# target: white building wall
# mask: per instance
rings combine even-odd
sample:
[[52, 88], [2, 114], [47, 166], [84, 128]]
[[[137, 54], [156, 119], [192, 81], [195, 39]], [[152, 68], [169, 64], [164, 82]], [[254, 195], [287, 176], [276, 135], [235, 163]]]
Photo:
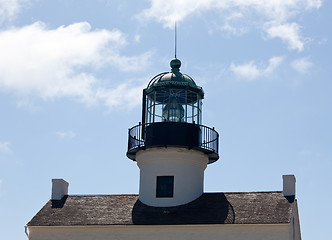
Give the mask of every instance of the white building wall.
[[291, 204], [293, 204], [291, 217], [290, 230], [290, 234], [289, 232], [290, 238], [290, 239], [295, 240], [301, 240], [301, 233], [300, 228], [299, 215], [298, 210], [297, 201], [295, 198], [295, 201]]
[[200, 240], [204, 239], [213, 240], [292, 240], [289, 235], [290, 228], [290, 224], [266, 225], [243, 225], [185, 225], [181, 226], [177, 225], [173, 226], [115, 226], [95, 227], [91, 226], [75, 227], [29, 227], [30, 240], [86, 240], [157, 240]]
[[[140, 170], [140, 180], [139, 197], [140, 201], [150, 206], [175, 206], [185, 204], [194, 200], [202, 195], [204, 184], [204, 170], [206, 169], [208, 161], [208, 156], [200, 151], [190, 150], [183, 148], [167, 147], [169, 148], [152, 148], [140, 151], [136, 155], [136, 160]], [[174, 194], [173, 198], [156, 198], [156, 182], [157, 176], [174, 176]]]

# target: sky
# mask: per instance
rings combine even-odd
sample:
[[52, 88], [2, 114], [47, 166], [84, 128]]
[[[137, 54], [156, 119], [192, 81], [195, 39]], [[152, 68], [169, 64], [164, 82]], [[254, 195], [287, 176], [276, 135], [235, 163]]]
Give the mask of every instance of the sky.
[[170, 71], [169, 62], [174, 56], [174, 22], [177, 21], [177, 57], [182, 61], [181, 72], [190, 75], [205, 92], [203, 104], [203, 124], [215, 128], [220, 134], [219, 159], [205, 170], [205, 192], [268, 191], [282, 190], [282, 174], [296, 174], [296, 196], [298, 200], [302, 239], [329, 239], [332, 210], [331, 204], [332, 164], [332, 100], [331, 93], [332, 59], [331, 42], [332, 2], [325, 0], [150, 0], [143, 1], [117, 0], [59, 0], [55, 1], [37, 0], [0, 0], [0, 239], [25, 240], [24, 227], [51, 197], [51, 178], [62, 178], [69, 182], [69, 194], [107, 194], [138, 193], [139, 171], [137, 164], [126, 157], [128, 128], [136, 125], [141, 119], [141, 107], [142, 89], [146, 87], [151, 78], [161, 72]]

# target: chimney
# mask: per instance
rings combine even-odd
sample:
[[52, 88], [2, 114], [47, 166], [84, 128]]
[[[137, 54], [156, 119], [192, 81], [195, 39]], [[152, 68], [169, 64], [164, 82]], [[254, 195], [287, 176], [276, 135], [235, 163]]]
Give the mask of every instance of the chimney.
[[295, 198], [295, 185], [296, 179], [294, 175], [283, 175], [283, 195], [291, 202], [293, 202]]
[[52, 193], [51, 200], [61, 200], [64, 196], [68, 195], [68, 189], [69, 183], [67, 182], [63, 179], [52, 179]]

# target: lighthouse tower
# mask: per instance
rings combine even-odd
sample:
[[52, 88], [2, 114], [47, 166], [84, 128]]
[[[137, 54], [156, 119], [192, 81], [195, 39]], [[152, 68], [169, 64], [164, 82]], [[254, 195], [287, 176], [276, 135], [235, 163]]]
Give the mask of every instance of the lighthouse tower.
[[137, 162], [140, 172], [139, 200], [146, 205], [158, 207], [167, 207], [176, 206], [188, 203], [203, 195], [204, 177], [204, 171], [208, 165], [218, 160], [218, 133], [212, 128], [202, 125], [202, 100], [204, 96], [204, 90], [195, 84], [194, 80], [189, 76], [180, 72], [181, 61], [176, 58], [170, 61], [171, 72], [165, 72], [155, 76], [143, 91], [142, 112], [142, 123], [129, 129], [127, 157]]

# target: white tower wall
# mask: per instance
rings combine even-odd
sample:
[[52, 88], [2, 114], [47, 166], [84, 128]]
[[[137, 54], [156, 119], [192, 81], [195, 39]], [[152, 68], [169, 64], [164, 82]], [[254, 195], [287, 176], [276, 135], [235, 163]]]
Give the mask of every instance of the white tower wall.
[[[141, 202], [150, 206], [167, 207], [185, 204], [194, 200], [203, 194], [204, 180], [204, 170], [206, 169], [208, 161], [208, 156], [200, 151], [194, 150], [189, 150], [185, 148], [167, 147], [169, 148], [150, 148], [137, 152], [136, 157], [137, 164], [140, 169], [140, 181], [139, 198]], [[173, 197], [156, 197], [157, 181], [157, 176], [174, 176], [174, 186]]]

